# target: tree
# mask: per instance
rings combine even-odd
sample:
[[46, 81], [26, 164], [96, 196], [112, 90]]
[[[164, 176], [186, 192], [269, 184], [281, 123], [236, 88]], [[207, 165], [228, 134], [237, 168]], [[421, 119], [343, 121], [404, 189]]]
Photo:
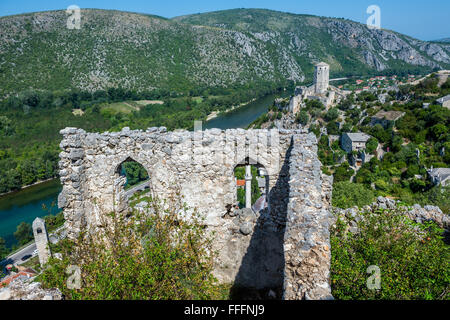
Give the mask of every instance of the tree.
[[331, 135], [339, 135], [339, 128], [338, 124], [334, 121], [332, 121], [328, 123], [326, 127], [327, 129], [327, 133]]
[[378, 140], [375, 138], [372, 137], [367, 141], [366, 146], [366, 152], [370, 154], [374, 153], [378, 147]]
[[431, 128], [430, 130], [433, 135], [433, 136], [436, 140], [440, 140], [441, 136], [445, 135], [448, 131], [448, 130], [447, 126], [441, 123], [439, 123]]
[[146, 170], [142, 165], [137, 162], [133, 161], [129, 161], [131, 162], [125, 162], [122, 166], [124, 171], [127, 178], [127, 186], [125, 187], [129, 188], [140, 183], [141, 182], [146, 180], [149, 178], [148, 174]]
[[354, 170], [350, 168], [348, 162], [344, 162], [344, 163], [337, 167], [334, 173], [334, 181], [336, 182], [349, 181], [349, 180], [354, 173]]
[[4, 239], [0, 237], [0, 261], [4, 259], [8, 253], [8, 249], [6, 247], [6, 243]]
[[255, 175], [252, 176], [251, 189], [251, 201], [252, 205], [261, 197], [261, 193], [260, 191], [258, 182]]
[[14, 236], [21, 246], [22, 245], [26, 244], [29, 242], [33, 239], [32, 228], [30, 224], [25, 222], [21, 222], [23, 223], [19, 224], [14, 235]]
[[418, 179], [413, 179], [410, 183], [410, 187], [413, 192], [423, 192], [425, 190], [426, 186], [426, 182], [423, 181]]
[[337, 119], [339, 115], [338, 108], [332, 108], [330, 109], [329, 109], [325, 116], [325, 119], [327, 122], [332, 121]]

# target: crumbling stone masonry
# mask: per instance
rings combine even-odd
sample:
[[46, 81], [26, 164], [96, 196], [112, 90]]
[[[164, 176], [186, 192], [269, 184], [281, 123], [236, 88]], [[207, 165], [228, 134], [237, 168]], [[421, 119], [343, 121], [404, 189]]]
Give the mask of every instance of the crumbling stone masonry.
[[33, 222], [32, 226], [35, 242], [38, 252], [39, 261], [41, 266], [45, 265], [48, 261], [51, 255], [49, 244], [48, 234], [46, 228], [44, 220], [40, 218], [36, 218]]
[[[58, 200], [59, 207], [64, 209], [65, 223], [69, 237], [75, 237], [83, 226], [90, 228], [103, 228], [104, 215], [113, 211], [121, 213], [127, 211], [127, 197], [124, 190], [124, 178], [119, 175], [118, 168], [124, 161], [133, 160], [143, 165], [149, 173], [153, 192], [161, 198], [169, 197], [179, 190], [184, 202], [205, 216], [205, 223], [209, 231], [215, 231], [214, 248], [219, 254], [215, 262], [215, 275], [221, 282], [259, 289], [268, 288], [283, 288], [283, 299], [331, 299], [329, 280], [330, 250], [328, 227], [331, 192], [331, 180], [322, 174], [317, 154], [317, 141], [314, 135], [298, 130], [250, 130], [236, 129], [223, 131], [218, 129], [192, 132], [186, 131], [167, 132], [165, 128], [154, 128], [132, 131], [125, 127], [121, 132], [90, 133], [74, 128], [65, 128], [61, 133], [60, 175], [63, 188]], [[233, 210], [237, 200], [234, 167], [251, 163], [264, 168], [268, 174], [268, 208], [255, 214], [252, 210]]]

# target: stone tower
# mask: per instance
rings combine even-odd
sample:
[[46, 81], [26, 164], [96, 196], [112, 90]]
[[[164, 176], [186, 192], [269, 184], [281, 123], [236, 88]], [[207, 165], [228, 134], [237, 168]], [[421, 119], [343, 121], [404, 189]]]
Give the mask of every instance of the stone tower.
[[329, 84], [329, 65], [323, 62], [321, 62], [316, 65], [315, 64], [314, 83], [314, 88], [315, 94], [319, 94], [324, 93], [327, 91]]
[[47, 262], [50, 256], [50, 250], [48, 245], [48, 241], [49, 242], [44, 220], [40, 218], [36, 218], [32, 225], [35, 242], [38, 251], [39, 261], [42, 267]]

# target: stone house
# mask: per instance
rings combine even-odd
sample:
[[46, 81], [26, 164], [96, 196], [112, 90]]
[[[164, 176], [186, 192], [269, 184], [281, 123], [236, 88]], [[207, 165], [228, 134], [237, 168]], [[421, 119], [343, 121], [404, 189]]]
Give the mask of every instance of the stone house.
[[396, 121], [405, 115], [405, 112], [397, 111], [382, 111], [384, 110], [380, 111], [372, 117], [370, 125], [373, 126], [377, 124], [381, 124], [384, 128], [388, 128], [389, 126], [394, 125]]
[[438, 99], [437, 98], [437, 103], [442, 106], [447, 108], [450, 109], [450, 95], [448, 95], [443, 97], [442, 97]]
[[428, 172], [429, 175], [431, 180], [435, 185], [448, 186], [450, 185], [450, 168], [434, 168], [436, 169], [431, 168]]
[[352, 153], [353, 151], [358, 152], [363, 151], [366, 147], [366, 145], [367, 141], [372, 137], [367, 134], [360, 132], [358, 133], [345, 133], [342, 135], [341, 142], [342, 149], [348, 153]]

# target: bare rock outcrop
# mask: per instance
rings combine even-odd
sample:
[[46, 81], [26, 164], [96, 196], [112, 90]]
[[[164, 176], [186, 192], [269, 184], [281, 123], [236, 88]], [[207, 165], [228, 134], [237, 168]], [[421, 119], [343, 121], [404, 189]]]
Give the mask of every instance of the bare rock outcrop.
[[42, 288], [41, 283], [37, 282], [33, 282], [36, 277], [29, 278], [25, 276], [20, 276], [11, 281], [9, 285], [1, 289], [0, 290], [0, 300], [64, 300], [62, 293], [57, 289], [52, 289], [48, 290]]

